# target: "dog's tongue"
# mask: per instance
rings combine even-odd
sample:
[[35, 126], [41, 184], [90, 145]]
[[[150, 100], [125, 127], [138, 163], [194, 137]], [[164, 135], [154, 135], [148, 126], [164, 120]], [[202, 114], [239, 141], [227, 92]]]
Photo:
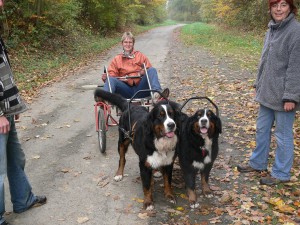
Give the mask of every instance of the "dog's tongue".
[[200, 128], [200, 130], [202, 134], [206, 134], [208, 131], [209, 130], [205, 127], [201, 127], [203, 128]]
[[170, 132], [166, 133], [166, 135], [169, 139], [170, 138], [174, 137], [175, 133], [173, 132]]

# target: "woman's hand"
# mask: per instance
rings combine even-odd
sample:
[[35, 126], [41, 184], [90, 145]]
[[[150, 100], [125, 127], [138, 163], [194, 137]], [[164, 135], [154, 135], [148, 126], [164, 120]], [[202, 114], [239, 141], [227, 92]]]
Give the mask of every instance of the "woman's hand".
[[102, 81], [105, 82], [107, 78], [107, 74], [105, 73], [103, 73], [102, 76]]
[[287, 112], [294, 110], [296, 104], [293, 102], [284, 102], [284, 110]]
[[141, 76], [145, 75], [145, 70], [143, 69], [141, 69], [139, 73]]

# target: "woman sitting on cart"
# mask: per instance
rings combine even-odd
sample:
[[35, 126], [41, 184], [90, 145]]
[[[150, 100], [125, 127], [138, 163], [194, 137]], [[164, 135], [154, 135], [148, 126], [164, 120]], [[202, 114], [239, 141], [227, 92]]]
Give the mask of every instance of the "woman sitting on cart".
[[[161, 91], [161, 87], [158, 78], [157, 70], [153, 68], [148, 58], [143, 54], [139, 51], [134, 50], [135, 39], [131, 32], [125, 32], [122, 37], [121, 42], [122, 42], [123, 52], [119, 54], [113, 59], [108, 68], [109, 78], [110, 82], [108, 82], [107, 75], [103, 73], [102, 79], [105, 83], [104, 86], [104, 90], [109, 91], [107, 92], [117, 93], [126, 98], [131, 98], [137, 91], [142, 90], [150, 89], [143, 65], [145, 64], [147, 71], [152, 91], [153, 90]], [[137, 98], [143, 98], [151, 95], [149, 92], [143, 92], [138, 94]], [[122, 77], [125, 76], [142, 76], [139, 78], [135, 78], [119, 79], [116, 77]], [[155, 91], [154, 96], [158, 94]]]

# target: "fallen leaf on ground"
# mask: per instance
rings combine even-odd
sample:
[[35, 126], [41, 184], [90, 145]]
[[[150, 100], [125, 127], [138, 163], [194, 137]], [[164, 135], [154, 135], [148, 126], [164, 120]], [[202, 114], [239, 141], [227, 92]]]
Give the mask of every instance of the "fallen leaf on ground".
[[79, 217], [77, 220], [78, 223], [81, 224], [85, 223], [85, 222], [89, 221], [89, 218], [87, 217]]
[[140, 219], [147, 219], [149, 216], [148, 217], [147, 213], [139, 213], [138, 216]]

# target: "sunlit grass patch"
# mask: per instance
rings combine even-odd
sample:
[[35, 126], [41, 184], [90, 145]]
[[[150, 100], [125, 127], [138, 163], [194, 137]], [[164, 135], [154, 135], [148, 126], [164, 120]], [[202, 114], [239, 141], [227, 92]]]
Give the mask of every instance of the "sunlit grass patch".
[[240, 66], [240, 67], [248, 69], [252, 71], [256, 71], [260, 56], [263, 43], [263, 38], [251, 33], [240, 32], [233, 30], [227, 30], [223, 28], [218, 27], [214, 25], [202, 23], [193, 23], [183, 27], [181, 37], [184, 42], [189, 45], [198, 45], [202, 46], [216, 54], [220, 57], [229, 57], [233, 59], [235, 66]]

